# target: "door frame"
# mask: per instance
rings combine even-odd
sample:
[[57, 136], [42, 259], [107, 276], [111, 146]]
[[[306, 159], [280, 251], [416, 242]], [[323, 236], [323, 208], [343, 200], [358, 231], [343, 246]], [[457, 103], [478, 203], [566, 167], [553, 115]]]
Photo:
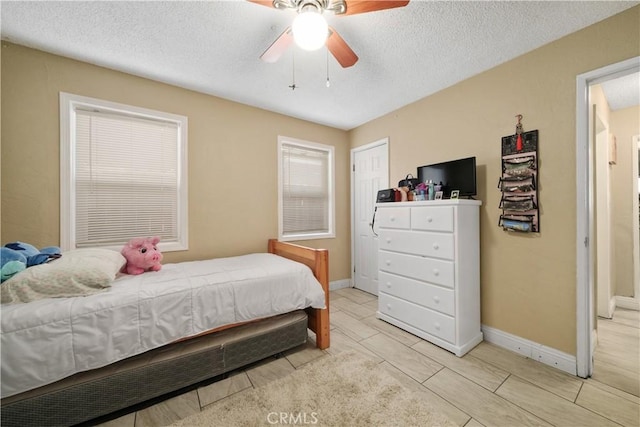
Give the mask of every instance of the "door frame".
[[576, 328], [577, 332], [576, 347], [576, 368], [578, 376], [585, 378], [591, 376], [593, 369], [592, 359], [593, 353], [592, 347], [594, 323], [593, 266], [592, 259], [593, 249], [591, 232], [593, 219], [593, 196], [590, 189], [590, 180], [593, 175], [589, 161], [590, 156], [589, 145], [589, 117], [590, 111], [589, 86], [626, 75], [640, 70], [640, 56], [636, 57], [581, 74], [576, 77]]
[[[351, 287], [355, 287], [355, 241], [356, 237], [355, 232], [356, 225], [355, 224], [356, 220], [355, 213], [355, 183], [354, 179], [355, 171], [355, 163], [354, 161], [356, 152], [365, 151], [380, 146], [386, 146], [386, 154], [387, 162], [389, 162], [389, 137], [385, 137], [373, 142], [350, 149], [350, 167], [351, 171], [350, 176], [350, 185], [351, 195], [350, 199], [351, 243]], [[387, 186], [388, 184], [388, 178], [387, 176]]]
[[[640, 154], [640, 135], [633, 136], [632, 149], [632, 157], [634, 164], [632, 168], [632, 201], [632, 218], [636, 218], [640, 211], [639, 190]], [[634, 282], [633, 286], [634, 292], [633, 301], [628, 305], [633, 305], [637, 311], [640, 300], [640, 232], [638, 227], [633, 227], [633, 268], [633, 274]]]

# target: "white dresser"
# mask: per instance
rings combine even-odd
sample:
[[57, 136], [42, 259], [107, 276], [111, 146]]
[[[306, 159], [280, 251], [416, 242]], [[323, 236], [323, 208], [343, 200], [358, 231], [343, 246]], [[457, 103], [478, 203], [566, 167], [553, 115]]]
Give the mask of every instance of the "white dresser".
[[460, 356], [462, 356], [483, 340], [480, 319], [479, 223], [479, 213], [480, 201], [459, 199], [416, 202], [378, 203], [374, 227], [379, 236], [379, 301], [377, 317], [431, 342]]

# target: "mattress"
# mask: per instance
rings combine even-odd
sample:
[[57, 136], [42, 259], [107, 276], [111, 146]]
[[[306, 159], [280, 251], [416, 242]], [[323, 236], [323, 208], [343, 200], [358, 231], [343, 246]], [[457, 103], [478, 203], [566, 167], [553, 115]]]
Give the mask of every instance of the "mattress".
[[235, 257], [163, 265], [162, 271], [133, 276], [124, 275], [116, 279], [107, 291], [84, 297], [46, 299], [29, 303], [2, 306], [1, 319], [1, 356], [2, 394], [3, 398], [54, 382], [80, 372], [102, 367], [175, 341], [226, 325], [264, 318], [308, 307], [325, 308], [325, 297], [321, 285], [305, 265], [271, 254], [251, 254]]

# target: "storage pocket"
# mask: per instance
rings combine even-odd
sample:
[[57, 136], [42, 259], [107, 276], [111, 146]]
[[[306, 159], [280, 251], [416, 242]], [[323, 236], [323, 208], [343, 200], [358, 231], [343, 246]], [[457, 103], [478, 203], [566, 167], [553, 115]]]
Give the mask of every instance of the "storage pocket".
[[514, 166], [523, 165], [527, 165], [527, 167], [531, 167], [534, 166], [535, 162], [535, 157], [532, 155], [526, 155], [528, 156], [523, 156], [504, 159], [504, 163], [506, 166], [511, 165], [516, 165]]
[[503, 229], [507, 231], [524, 232], [529, 232], [533, 231], [534, 215], [515, 215], [505, 214], [500, 216], [499, 224]]
[[499, 179], [498, 187], [502, 192], [507, 193], [525, 193], [533, 191], [536, 189], [535, 180], [535, 176], [517, 176], [516, 177], [504, 176]]
[[536, 204], [535, 204], [533, 195], [519, 196], [515, 196], [505, 195], [501, 200], [500, 204], [500, 208], [504, 210], [516, 211], [521, 212], [529, 211], [537, 208]]
[[535, 168], [535, 158], [532, 156], [525, 156], [527, 157], [522, 157], [507, 159], [504, 160], [503, 167], [503, 173], [512, 176], [532, 176], [534, 172]]

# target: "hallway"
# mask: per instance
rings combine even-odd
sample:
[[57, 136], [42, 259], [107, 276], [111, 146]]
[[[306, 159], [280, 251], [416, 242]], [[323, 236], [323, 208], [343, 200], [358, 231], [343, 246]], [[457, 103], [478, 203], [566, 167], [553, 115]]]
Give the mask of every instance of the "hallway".
[[598, 342], [594, 355], [594, 371], [592, 379], [636, 396], [640, 396], [640, 312], [626, 309], [616, 308], [612, 319], [598, 318]]

